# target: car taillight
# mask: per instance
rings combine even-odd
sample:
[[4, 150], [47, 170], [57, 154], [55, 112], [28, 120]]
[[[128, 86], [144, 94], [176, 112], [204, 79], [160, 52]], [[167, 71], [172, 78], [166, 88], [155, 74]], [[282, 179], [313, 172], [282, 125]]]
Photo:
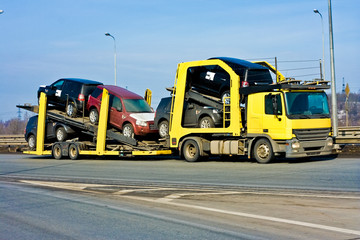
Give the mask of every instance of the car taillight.
[[244, 81], [243, 83], [242, 81], [242, 86], [240, 87], [248, 87], [249, 85], [250, 84], [246, 81]]
[[85, 101], [85, 97], [84, 94], [79, 94], [78, 96], [78, 100], [81, 101]]

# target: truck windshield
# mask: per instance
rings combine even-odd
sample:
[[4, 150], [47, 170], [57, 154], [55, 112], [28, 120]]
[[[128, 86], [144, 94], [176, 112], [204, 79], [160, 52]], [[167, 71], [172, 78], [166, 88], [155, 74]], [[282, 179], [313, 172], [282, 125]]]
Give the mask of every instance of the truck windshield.
[[311, 118], [329, 118], [330, 114], [327, 99], [325, 92], [289, 92], [285, 93], [285, 97], [286, 95], [287, 113], [288, 117], [292, 119]]
[[137, 113], [144, 112], [153, 112], [151, 108], [148, 104], [144, 99], [124, 99], [124, 103], [126, 111], [129, 112]]

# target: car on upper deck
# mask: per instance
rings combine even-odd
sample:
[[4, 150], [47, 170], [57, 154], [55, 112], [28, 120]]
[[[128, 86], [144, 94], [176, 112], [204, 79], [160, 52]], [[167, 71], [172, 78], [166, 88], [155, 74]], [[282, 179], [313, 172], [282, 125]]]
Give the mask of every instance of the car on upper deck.
[[40, 93], [43, 92], [47, 95], [47, 102], [53, 105], [61, 110], [65, 110], [67, 115], [71, 117], [75, 117], [79, 112], [82, 112], [86, 105], [86, 101], [90, 93], [99, 85], [103, 85], [103, 83], [96, 81], [86, 79], [72, 78], [63, 78], [58, 80], [50, 85], [46, 86], [41, 86], [38, 90], [38, 98], [40, 97]]
[[154, 125], [154, 111], [144, 99], [143, 97], [125, 89], [117, 86], [107, 85], [100, 85], [89, 95], [89, 99], [86, 108], [89, 112], [89, 119], [92, 124], [97, 124], [99, 120], [99, 114], [103, 90], [104, 88], [109, 91], [110, 96], [109, 109], [109, 124], [122, 131], [123, 135], [128, 137], [143, 136], [149, 134], [158, 132]]
[[[221, 67], [217, 65], [207, 65], [205, 66], [200, 66], [192, 67], [188, 69], [187, 80], [192, 88], [196, 90], [201, 93], [207, 94], [216, 97], [221, 98], [222, 101], [224, 101], [224, 97], [230, 97], [230, 74]], [[239, 59], [226, 57], [217, 57], [215, 58], [211, 58], [208, 60], [214, 59], [218, 59], [222, 61], [228, 65], [240, 78], [240, 87], [259, 85], [263, 85], [272, 84], [273, 82], [271, 74], [268, 68], [251, 62]]]

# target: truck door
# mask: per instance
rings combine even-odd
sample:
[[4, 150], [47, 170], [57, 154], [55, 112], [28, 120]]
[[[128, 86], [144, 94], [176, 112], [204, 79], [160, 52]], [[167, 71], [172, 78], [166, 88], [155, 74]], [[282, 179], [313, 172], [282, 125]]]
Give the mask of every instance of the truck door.
[[273, 139], [284, 139], [286, 131], [286, 118], [284, 106], [283, 101], [283, 97], [281, 93], [269, 93], [264, 96], [264, 104], [263, 125], [263, 133], [268, 134]]

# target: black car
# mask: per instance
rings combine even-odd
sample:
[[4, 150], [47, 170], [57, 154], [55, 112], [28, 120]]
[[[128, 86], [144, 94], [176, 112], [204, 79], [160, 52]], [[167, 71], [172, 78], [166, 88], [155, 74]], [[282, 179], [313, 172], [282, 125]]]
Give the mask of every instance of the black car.
[[43, 92], [47, 95], [47, 102], [53, 105], [61, 110], [65, 110], [68, 116], [72, 117], [76, 116], [78, 112], [82, 112], [87, 100], [89, 94], [91, 94], [98, 85], [103, 85], [103, 83], [96, 81], [84, 79], [70, 78], [63, 78], [65, 79], [60, 79], [48, 86], [40, 86], [38, 93], [38, 98], [40, 97], [40, 93]]
[[[69, 136], [73, 135], [77, 132], [76, 131], [67, 125], [51, 120], [47, 119], [46, 121], [45, 136], [45, 141], [48, 142], [55, 139], [60, 142], [65, 141]], [[36, 146], [37, 125], [38, 121], [38, 116], [32, 116], [28, 121], [25, 131], [25, 139], [28, 143], [30, 150], [35, 150]]]
[[[218, 127], [222, 126], [223, 122], [222, 114], [222, 110], [207, 106], [202, 106], [196, 103], [185, 101], [184, 104], [184, 112], [182, 122], [182, 127], [205, 128], [211, 128]], [[154, 122], [155, 126], [159, 129], [159, 134], [162, 139], [167, 136], [169, 132], [169, 122], [171, 107], [171, 96], [166, 98], [162, 98], [156, 110]]]
[[[220, 98], [224, 101], [224, 97], [230, 96], [230, 76], [224, 69], [217, 65], [208, 65], [204, 66], [192, 67], [188, 69], [188, 74], [187, 81], [189, 85], [199, 92], [210, 95]], [[240, 76], [240, 86], [243, 86], [245, 84], [248, 86], [270, 84], [273, 82], [269, 69], [258, 64], [234, 58], [219, 57], [217, 58], [209, 58], [212, 59], [218, 59], [224, 62], [232, 68], [234, 72]]]

